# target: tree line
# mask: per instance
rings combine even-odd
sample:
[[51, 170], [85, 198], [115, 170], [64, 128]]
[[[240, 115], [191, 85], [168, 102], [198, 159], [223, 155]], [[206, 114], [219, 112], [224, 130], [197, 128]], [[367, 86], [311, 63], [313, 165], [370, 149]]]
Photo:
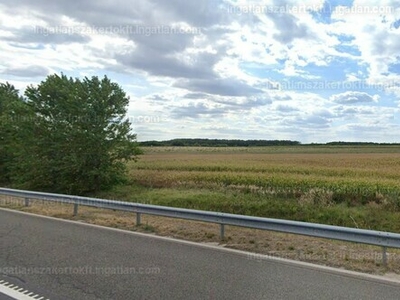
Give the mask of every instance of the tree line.
[[183, 139], [175, 139], [164, 141], [148, 141], [140, 142], [140, 146], [190, 146], [213, 147], [232, 147], [271, 146], [289, 146], [300, 145], [300, 142], [296, 141], [286, 140], [251, 140], [229, 139], [213, 139], [191, 138], [185, 138]]
[[139, 142], [139, 146], [171, 146], [216, 147], [253, 147], [276, 146], [322, 146], [369, 146], [382, 145], [380, 146], [389, 145], [400, 145], [400, 143], [388, 143], [366, 142], [354, 142], [336, 141], [324, 143], [315, 143], [303, 144], [299, 141], [285, 140], [251, 140], [229, 139], [217, 139], [195, 138], [184, 138], [180, 139], [174, 139], [162, 141], [145, 141]]
[[17, 188], [82, 195], [109, 188], [127, 179], [125, 160], [136, 160], [141, 152], [136, 140], [136, 135], [131, 132], [131, 125], [126, 116], [129, 99], [119, 85], [110, 81], [106, 76], [101, 79], [95, 77], [80, 79], [55, 74], [49, 76], [37, 86], [29, 85], [22, 96], [12, 84], [0, 82], [0, 184]]

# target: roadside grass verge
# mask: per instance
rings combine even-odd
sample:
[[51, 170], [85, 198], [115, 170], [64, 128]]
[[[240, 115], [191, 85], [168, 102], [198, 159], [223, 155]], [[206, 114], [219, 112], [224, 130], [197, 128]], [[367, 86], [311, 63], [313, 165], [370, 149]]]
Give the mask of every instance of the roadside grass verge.
[[212, 211], [271, 218], [284, 219], [307, 222], [384, 231], [395, 232], [400, 232], [400, 212], [389, 208], [387, 203], [370, 202], [365, 205], [360, 204], [356, 205], [344, 202], [337, 204], [325, 196], [319, 192], [308, 194], [301, 198], [294, 199], [277, 197], [273, 195], [254, 193], [245, 193], [233, 190], [202, 189], [198, 188], [186, 189], [182, 187], [178, 188], [147, 188], [133, 183], [129, 185], [118, 186], [107, 192], [97, 193], [95, 197], [148, 204]]

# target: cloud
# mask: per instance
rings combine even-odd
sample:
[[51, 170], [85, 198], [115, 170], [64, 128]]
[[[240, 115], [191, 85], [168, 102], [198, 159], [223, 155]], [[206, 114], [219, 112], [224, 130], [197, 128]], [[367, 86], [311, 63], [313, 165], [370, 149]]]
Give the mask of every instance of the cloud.
[[354, 116], [368, 115], [372, 115], [378, 113], [376, 108], [375, 107], [367, 106], [352, 106], [348, 105], [346, 106], [340, 106], [333, 108], [333, 111], [340, 117], [349, 117], [354, 118]]
[[32, 66], [20, 67], [13, 67], [7, 68], [1, 72], [4, 74], [20, 77], [28, 77], [26, 78], [33, 77], [45, 77], [49, 74], [49, 70], [46, 67], [34, 65], [30, 65]]
[[67, 28], [62, 29], [61, 27], [57, 30], [53, 28], [38, 26], [34, 26], [30, 27], [24, 27], [17, 30], [11, 29], [12, 36], [2, 38], [6, 41], [13, 42], [20, 45], [29, 44], [37, 44], [41, 45], [50, 44], [59, 44], [82, 43], [86, 43], [90, 41], [90, 37], [80, 34], [76, 32], [68, 32]]
[[152, 101], [159, 102], [157, 101], [165, 102], [169, 100], [167, 97], [161, 94], [153, 94], [146, 97], [146, 99], [148, 99]]
[[204, 93], [188, 93], [184, 95], [183, 98], [190, 99], [202, 99], [209, 98], [209, 95]]
[[220, 116], [227, 112], [223, 108], [219, 107], [212, 107], [209, 105], [199, 102], [196, 103], [192, 102], [184, 106], [178, 107], [173, 108], [171, 111], [171, 116], [174, 118], [198, 118], [202, 116]]
[[[331, 25], [332, 31], [342, 36], [352, 37], [353, 38], [349, 45], [359, 49], [361, 62], [369, 67], [368, 74], [368, 80], [373, 81], [380, 80], [391, 75], [388, 69], [389, 64], [396, 63], [400, 44], [400, 31], [396, 29], [393, 25], [397, 21], [399, 4], [398, 0], [378, 2], [380, 1], [369, 1], [368, 4], [360, 0], [354, 0], [351, 7], [339, 7], [332, 16], [335, 23]], [[341, 9], [345, 11], [340, 13]]]
[[232, 110], [237, 109], [249, 109], [253, 108], [267, 105], [273, 102], [268, 94], [264, 94], [262, 95], [246, 97], [214, 97], [212, 100], [215, 102], [226, 105], [228, 108]]
[[330, 125], [331, 121], [329, 119], [321, 117], [322, 116], [312, 115], [305, 115], [307, 116], [297, 117], [287, 117], [283, 118], [281, 122], [279, 122], [280, 125], [284, 125], [290, 127], [293, 131], [301, 129], [306, 130], [310, 129], [319, 130], [325, 130], [330, 127]]
[[185, 89], [198, 92], [205, 92], [205, 93], [223, 96], [250, 96], [263, 93], [263, 90], [253, 87], [247, 83], [239, 80], [235, 78], [212, 78], [208, 79], [199, 79], [176, 81], [174, 84], [175, 87], [185, 88]]
[[[169, 55], [165, 54], [171, 49], [165, 48], [165, 53], [156, 53], [161, 50], [155, 50], [151, 48], [138, 46], [138, 49], [126, 54], [116, 54], [114, 57], [118, 63], [125, 67], [129, 67], [132, 69], [138, 69], [146, 72], [147, 74], [155, 76], [164, 76], [174, 78], [195, 78], [193, 79], [215, 77], [216, 75], [212, 69], [213, 65], [217, 62], [216, 56], [206, 54], [200, 55], [195, 59], [193, 63], [186, 62], [174, 54]], [[160, 45], [159, 49], [163, 49]]]
[[282, 101], [292, 100], [292, 97], [290, 95], [286, 94], [278, 94], [273, 96], [274, 100], [281, 101]]
[[361, 92], [350, 91], [339, 94], [333, 95], [330, 98], [331, 101], [336, 103], [345, 104], [349, 104], [371, 102], [373, 103], [378, 101], [380, 97], [378, 96], [380, 95], [370, 95], [365, 92]]
[[397, 124], [393, 124], [370, 122], [357, 123], [355, 122], [350, 122], [346, 124], [341, 126], [336, 129], [337, 134], [339, 134], [342, 140], [352, 141], [375, 142], [390, 142], [397, 143], [398, 139], [398, 133], [400, 128]]
[[346, 125], [346, 128], [351, 131], [361, 131], [359, 132], [367, 131], [371, 132], [372, 131], [379, 131], [383, 129], [385, 129], [386, 126], [380, 125], [379, 123], [361, 124], [353, 123], [351, 123]]
[[205, 27], [209, 27], [213, 25], [224, 23], [228, 16], [219, 8], [219, 4], [224, 1], [216, 0], [193, 1], [181, 0], [172, 0], [167, 2], [163, 0], [157, 0], [152, 2], [157, 6], [160, 12], [165, 12], [174, 19], [179, 19], [195, 26]]
[[275, 110], [281, 112], [285, 113], [299, 111], [299, 109], [298, 108], [293, 106], [287, 105], [277, 104], [279, 105], [275, 106]]
[[291, 43], [296, 39], [307, 39], [314, 38], [315, 36], [310, 28], [304, 23], [300, 22], [298, 18], [292, 14], [284, 13], [271, 13], [273, 14], [268, 14], [269, 18], [273, 21], [278, 32], [272, 36], [281, 43], [286, 45]]

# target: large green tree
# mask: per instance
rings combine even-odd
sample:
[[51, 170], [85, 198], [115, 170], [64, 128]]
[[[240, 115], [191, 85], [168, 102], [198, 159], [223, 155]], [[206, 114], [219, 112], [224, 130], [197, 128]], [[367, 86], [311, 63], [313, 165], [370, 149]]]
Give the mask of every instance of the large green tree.
[[96, 77], [80, 79], [55, 74], [49, 76], [37, 86], [29, 86], [25, 92], [26, 102], [34, 117], [25, 119], [25, 126], [31, 129], [32, 138], [26, 138], [27, 144], [22, 149], [19, 156], [17, 176], [18, 180], [26, 188], [36, 189], [73, 194], [85, 194], [108, 188], [124, 179], [126, 170], [125, 160], [135, 160], [140, 152], [136, 142], [136, 135], [131, 132], [131, 125], [126, 116], [129, 99], [119, 85], [110, 81], [107, 77], [100, 79]]
[[21, 141], [24, 140], [27, 134], [28, 133], [24, 127], [24, 122], [29, 116], [29, 108], [26, 104], [21, 96], [19, 96], [18, 90], [12, 85], [8, 83], [0, 83], [0, 184], [11, 184], [12, 171], [15, 166], [18, 152], [21, 146]]

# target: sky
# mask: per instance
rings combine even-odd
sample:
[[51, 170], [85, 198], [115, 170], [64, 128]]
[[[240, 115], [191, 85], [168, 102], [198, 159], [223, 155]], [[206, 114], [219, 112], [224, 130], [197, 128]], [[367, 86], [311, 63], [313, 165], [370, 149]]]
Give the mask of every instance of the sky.
[[128, 116], [139, 141], [185, 138], [295, 140], [304, 143], [323, 143], [332, 141], [375, 142], [400, 142], [400, 0], [368, 1], [322, 0], [284, 1], [264, 0], [257, 1], [225, 0], [100, 0], [86, 1], [40, 0], [0, 0], [0, 82], [10, 82], [22, 92], [29, 84], [37, 85], [49, 75], [56, 73], [79, 78], [95, 76], [106, 76], [120, 85], [130, 98]]

